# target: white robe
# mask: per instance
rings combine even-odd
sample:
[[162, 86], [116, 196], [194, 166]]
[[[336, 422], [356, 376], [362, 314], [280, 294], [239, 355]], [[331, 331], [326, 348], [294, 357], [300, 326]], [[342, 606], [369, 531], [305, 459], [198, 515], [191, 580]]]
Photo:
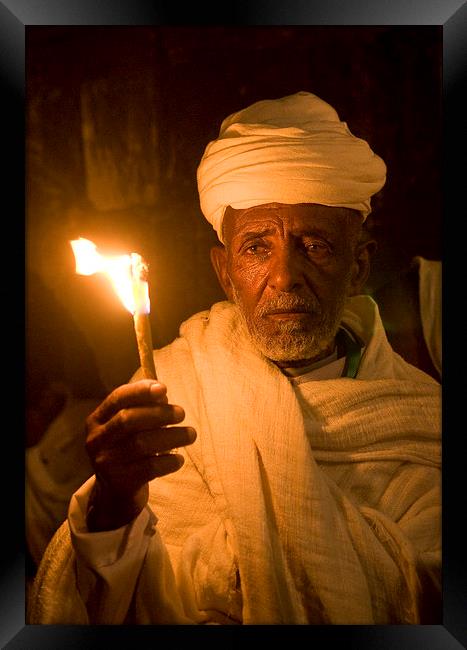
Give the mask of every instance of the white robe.
[[71, 499], [68, 528], [63, 525], [48, 548], [38, 573], [30, 623], [131, 623], [358, 624], [419, 623], [422, 581], [432, 575], [439, 590], [440, 550], [440, 384], [406, 362], [389, 347], [375, 303], [367, 295], [350, 299], [343, 319], [366, 344], [356, 379], [342, 378], [294, 384], [255, 350], [244, 332], [236, 307], [225, 301], [183, 323], [178, 340], [154, 354], [159, 379], [168, 386], [168, 400], [185, 408], [186, 423], [197, 428], [198, 441], [182, 450], [187, 461], [180, 471], [150, 483], [150, 503], [133, 522], [115, 532], [87, 533], [84, 515], [92, 478]]
[[413, 260], [413, 265], [418, 266], [419, 280], [419, 293], [420, 315], [422, 326], [423, 336], [433, 364], [441, 377], [442, 375], [442, 262], [438, 260], [434, 261], [428, 260], [420, 256], [416, 256]]

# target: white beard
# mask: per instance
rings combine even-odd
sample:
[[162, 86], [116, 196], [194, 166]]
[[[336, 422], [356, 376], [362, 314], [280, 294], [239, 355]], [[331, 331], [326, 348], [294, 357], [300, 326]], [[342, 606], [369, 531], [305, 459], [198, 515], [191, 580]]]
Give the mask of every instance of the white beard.
[[[269, 301], [258, 305], [255, 310], [253, 317], [247, 317], [240, 297], [234, 288], [234, 300], [238, 307], [247, 330], [254, 344], [264, 356], [273, 361], [282, 362], [308, 360], [317, 360], [332, 348], [335, 336], [340, 324], [346, 297], [344, 293], [338, 297], [333, 312], [324, 314], [317, 300], [306, 299], [290, 294], [281, 294]], [[305, 307], [309, 313], [305, 323], [301, 320], [282, 320], [278, 319], [273, 322], [264, 315], [273, 309], [283, 309], [292, 308], [299, 306]]]

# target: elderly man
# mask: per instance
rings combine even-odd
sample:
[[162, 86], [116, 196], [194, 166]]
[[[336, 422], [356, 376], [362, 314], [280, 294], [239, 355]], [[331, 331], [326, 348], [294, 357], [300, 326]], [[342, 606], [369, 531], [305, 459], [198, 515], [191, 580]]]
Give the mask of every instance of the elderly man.
[[370, 243], [361, 226], [370, 210], [370, 199], [385, 183], [385, 165], [363, 140], [354, 137], [332, 107], [311, 93], [301, 92], [281, 99], [261, 101], [224, 119], [218, 139], [208, 144], [197, 173], [201, 207], [223, 244], [212, 250], [212, 262], [228, 299], [185, 321], [175, 342], [154, 353], [159, 381], [141, 380], [137, 372], [132, 382], [113, 391], [87, 419], [87, 449], [96, 473], [72, 497], [67, 520], [50, 544], [38, 573], [30, 623], [252, 624], [394, 624], [439, 622], [440, 566], [440, 384], [393, 352], [387, 341], [375, 302], [360, 293], [368, 275]]

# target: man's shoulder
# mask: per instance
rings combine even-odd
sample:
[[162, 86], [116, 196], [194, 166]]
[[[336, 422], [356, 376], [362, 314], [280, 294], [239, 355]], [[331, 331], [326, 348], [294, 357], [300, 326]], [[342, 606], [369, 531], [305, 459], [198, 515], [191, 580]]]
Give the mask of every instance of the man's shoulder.
[[212, 331], [215, 330], [223, 330], [231, 324], [235, 320], [237, 312], [236, 306], [232, 303], [228, 301], [220, 301], [215, 303], [208, 309], [196, 313], [183, 321], [179, 329], [179, 337], [186, 338], [191, 338], [203, 332], [208, 328]]
[[231, 315], [235, 308], [233, 304], [229, 301], [224, 300], [213, 303], [210, 308], [197, 312], [182, 322], [180, 329], [184, 328], [188, 323], [197, 322], [205, 323], [221, 315]]
[[198, 337], [207, 327], [214, 328], [220, 328], [222, 322], [230, 321], [234, 318], [235, 310], [235, 306], [231, 303], [227, 301], [221, 301], [215, 303], [209, 308], [195, 313], [187, 318], [180, 324], [178, 336], [168, 344], [156, 350], [156, 354], [158, 355], [180, 351], [187, 348], [188, 341], [192, 341]]

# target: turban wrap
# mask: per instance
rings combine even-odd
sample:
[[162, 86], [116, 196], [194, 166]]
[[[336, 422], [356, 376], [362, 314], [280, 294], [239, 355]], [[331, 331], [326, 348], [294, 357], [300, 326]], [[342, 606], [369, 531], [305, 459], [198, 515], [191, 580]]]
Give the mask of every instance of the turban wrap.
[[198, 167], [197, 176], [201, 210], [222, 241], [222, 220], [227, 206], [242, 209], [274, 202], [287, 204], [316, 203], [331, 206], [352, 208], [361, 212], [364, 219], [370, 212], [370, 197], [382, 188], [386, 179], [386, 166], [382, 159], [373, 152], [365, 140], [355, 137], [333, 108], [314, 94], [302, 91], [279, 99], [260, 101], [229, 116], [222, 122], [218, 138], [208, 144]]

